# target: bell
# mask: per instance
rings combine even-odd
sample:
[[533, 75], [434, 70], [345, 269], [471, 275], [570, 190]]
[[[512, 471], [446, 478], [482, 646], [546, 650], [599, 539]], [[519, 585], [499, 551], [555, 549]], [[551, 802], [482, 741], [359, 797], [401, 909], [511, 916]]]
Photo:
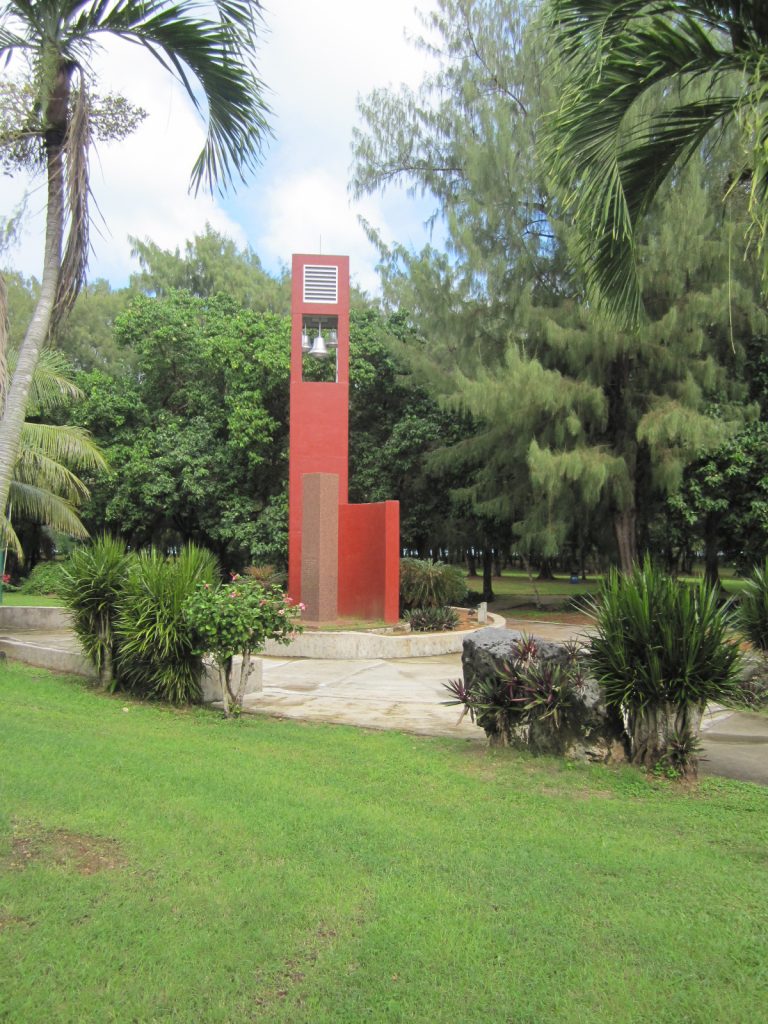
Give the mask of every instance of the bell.
[[329, 330], [328, 337], [327, 346], [330, 348], [338, 348], [338, 331], [334, 328]]
[[306, 331], [302, 331], [301, 340], [301, 348], [302, 352], [307, 353], [311, 351], [312, 345], [308, 334]]
[[309, 353], [312, 356], [319, 359], [325, 359], [328, 355], [328, 351], [324, 340], [322, 336], [320, 328], [318, 328], [318, 333], [316, 338], [315, 338]]

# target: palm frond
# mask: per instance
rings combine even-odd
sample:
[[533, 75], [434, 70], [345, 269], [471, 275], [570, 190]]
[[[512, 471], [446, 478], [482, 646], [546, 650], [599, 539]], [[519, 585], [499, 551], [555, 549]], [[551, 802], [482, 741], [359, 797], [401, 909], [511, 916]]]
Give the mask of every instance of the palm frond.
[[44, 457], [33, 451], [22, 449], [14, 468], [14, 480], [20, 483], [30, 484], [64, 499], [74, 506], [81, 506], [90, 496], [90, 492], [86, 485], [73, 473], [60, 463]]
[[[65, 355], [55, 349], [43, 349], [32, 378], [27, 407], [27, 415], [41, 415], [60, 408], [66, 401], [82, 399], [82, 392], [72, 378], [72, 369]], [[9, 360], [10, 368], [14, 368], [16, 354], [11, 352]]]
[[89, 220], [88, 203], [90, 194], [89, 173], [89, 152], [91, 140], [90, 103], [86, 79], [82, 71], [64, 141], [64, 156], [67, 165], [66, 184], [67, 222], [67, 237], [58, 282], [54, 310], [49, 329], [50, 336], [54, 336], [59, 325], [68, 315], [84, 283], [89, 251]]
[[197, 17], [200, 5], [189, 0], [168, 3], [163, 0], [120, 0], [110, 3], [100, 0], [81, 9], [67, 25], [67, 45], [74, 55], [90, 48], [93, 39], [101, 33], [107, 33], [144, 46], [183, 87], [196, 109], [202, 113], [201, 91], [207, 104], [208, 139], [192, 171], [192, 186], [196, 191], [202, 186], [211, 191], [225, 191], [236, 178], [243, 180], [261, 161], [264, 140], [272, 133], [267, 120], [269, 109], [264, 98], [265, 87], [251, 66], [261, 5], [257, 2], [247, 3], [242, 0], [217, 0], [214, 6], [218, 17], [214, 19]]
[[3, 551], [8, 550], [12, 551], [22, 565], [24, 558], [22, 546], [9, 518], [5, 516], [0, 516], [0, 541]]
[[86, 539], [90, 536], [79, 517], [75, 508], [65, 499], [34, 485], [12, 480], [9, 493], [14, 515], [20, 519], [25, 518], [48, 526], [57, 531], [79, 539]]
[[106, 471], [108, 465], [99, 447], [88, 432], [76, 426], [25, 422], [23, 426], [20, 457], [26, 452], [31, 456], [55, 462], [78, 471]]
[[[614, 318], [631, 327], [639, 321], [642, 306], [635, 262], [635, 229], [673, 167], [689, 158], [713, 129], [735, 114], [742, 100], [744, 62], [694, 14], [694, 5], [684, 3], [553, 0], [554, 18], [570, 60], [570, 78], [559, 110], [547, 120], [545, 135], [553, 175], [576, 222], [582, 242], [582, 255], [592, 296]], [[679, 86], [675, 97], [665, 96], [666, 109], [657, 114], [641, 114], [639, 128], [630, 124], [644, 98], [672, 80]], [[705, 80], [709, 84], [705, 98], [690, 99], [690, 90]]]

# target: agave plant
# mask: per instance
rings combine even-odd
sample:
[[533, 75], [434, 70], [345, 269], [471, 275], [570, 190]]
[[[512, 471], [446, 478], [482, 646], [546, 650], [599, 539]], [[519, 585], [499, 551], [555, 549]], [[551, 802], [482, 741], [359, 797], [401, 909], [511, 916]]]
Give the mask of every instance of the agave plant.
[[211, 553], [194, 545], [188, 545], [175, 557], [166, 557], [154, 549], [139, 554], [129, 575], [115, 628], [119, 649], [118, 678], [121, 685], [143, 696], [155, 697], [176, 704], [200, 701], [201, 696], [202, 655], [197, 653], [196, 640], [185, 613], [185, 603], [193, 594], [198, 583], [213, 582], [217, 574], [216, 560]]
[[115, 681], [113, 667], [117, 659], [115, 625], [120, 603], [124, 593], [132, 560], [121, 541], [104, 534], [88, 547], [76, 549], [60, 573], [59, 593], [73, 614], [74, 629], [86, 654], [98, 671], [101, 684], [108, 689], [114, 689]]

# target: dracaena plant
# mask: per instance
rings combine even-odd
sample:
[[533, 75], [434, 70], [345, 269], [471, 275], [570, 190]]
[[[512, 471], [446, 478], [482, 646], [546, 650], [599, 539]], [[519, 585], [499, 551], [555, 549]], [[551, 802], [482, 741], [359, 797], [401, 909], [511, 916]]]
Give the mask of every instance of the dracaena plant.
[[698, 735], [703, 712], [709, 701], [728, 701], [733, 693], [739, 666], [739, 647], [730, 633], [728, 609], [719, 605], [718, 593], [705, 582], [693, 587], [663, 575], [648, 558], [630, 576], [611, 571], [592, 607], [596, 623], [588, 644], [588, 657], [591, 669], [604, 688], [606, 704], [624, 715], [631, 744], [631, 760], [651, 768], [667, 756], [670, 745], [690, 736], [692, 745]]

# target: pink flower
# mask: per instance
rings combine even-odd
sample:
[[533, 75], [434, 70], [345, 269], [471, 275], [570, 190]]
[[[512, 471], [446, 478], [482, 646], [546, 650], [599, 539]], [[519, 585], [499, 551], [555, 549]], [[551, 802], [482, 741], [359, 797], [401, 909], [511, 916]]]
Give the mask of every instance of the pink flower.
[[306, 610], [306, 605], [302, 602], [301, 601], [298, 605], [298, 609], [302, 612]]
[[9, 584], [11, 580], [11, 577], [9, 573], [3, 573], [2, 578], [3, 585], [4, 584]]

